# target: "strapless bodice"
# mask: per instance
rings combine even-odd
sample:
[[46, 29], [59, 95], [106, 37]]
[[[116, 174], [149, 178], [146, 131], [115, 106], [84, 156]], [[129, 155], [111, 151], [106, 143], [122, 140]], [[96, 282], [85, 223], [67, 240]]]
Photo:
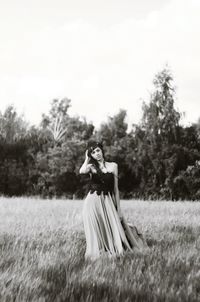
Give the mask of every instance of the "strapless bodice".
[[102, 173], [104, 172], [101, 173], [93, 173], [91, 176], [89, 188], [90, 192], [93, 193], [96, 191], [98, 195], [100, 195], [102, 191], [104, 194], [108, 194], [108, 192], [112, 193], [114, 190], [114, 174], [111, 172]]

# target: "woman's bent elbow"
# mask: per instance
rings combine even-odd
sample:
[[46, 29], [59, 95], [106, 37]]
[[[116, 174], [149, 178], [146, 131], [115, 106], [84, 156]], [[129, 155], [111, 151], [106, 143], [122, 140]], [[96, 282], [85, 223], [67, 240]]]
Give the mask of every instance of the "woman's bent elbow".
[[86, 174], [87, 173], [86, 169], [80, 168], [79, 173], [80, 174]]

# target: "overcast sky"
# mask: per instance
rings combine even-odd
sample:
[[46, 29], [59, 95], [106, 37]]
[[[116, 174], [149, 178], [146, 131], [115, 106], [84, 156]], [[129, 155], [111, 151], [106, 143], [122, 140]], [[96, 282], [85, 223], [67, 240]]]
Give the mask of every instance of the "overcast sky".
[[141, 118], [141, 107], [143, 100], [148, 102], [154, 76], [159, 71], [167, 64], [171, 67], [177, 88], [177, 97], [176, 106], [181, 111], [185, 111], [186, 116], [183, 122], [188, 124], [196, 121], [200, 116], [200, 58], [200, 0], [64, 0], [0, 0], [0, 111], [2, 112], [8, 104], [14, 104], [19, 113], [24, 113], [27, 120], [33, 123], [38, 123], [41, 118], [41, 113], [47, 113], [52, 99], [68, 97], [72, 100], [72, 106], [69, 113], [84, 116], [98, 126], [101, 122], [106, 120], [108, 115], [115, 115], [120, 108], [127, 109], [129, 123], [137, 123]]

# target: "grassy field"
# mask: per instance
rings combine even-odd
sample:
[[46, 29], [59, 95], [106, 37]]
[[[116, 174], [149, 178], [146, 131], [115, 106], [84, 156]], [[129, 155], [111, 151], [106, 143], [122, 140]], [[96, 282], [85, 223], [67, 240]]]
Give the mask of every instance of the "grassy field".
[[37, 301], [41, 302], [46, 301], [50, 302], [61, 301], [80, 301], [84, 302], [99, 301], [127, 302], [132, 301], [200, 301], [200, 202], [162, 202], [121, 201], [122, 209], [127, 220], [135, 224], [144, 234], [151, 249], [149, 254], [142, 256], [128, 253], [119, 259], [99, 259], [92, 263], [84, 260], [85, 240], [81, 214], [84, 201], [48, 200], [17, 198], [10, 199], [0, 198], [0, 301]]

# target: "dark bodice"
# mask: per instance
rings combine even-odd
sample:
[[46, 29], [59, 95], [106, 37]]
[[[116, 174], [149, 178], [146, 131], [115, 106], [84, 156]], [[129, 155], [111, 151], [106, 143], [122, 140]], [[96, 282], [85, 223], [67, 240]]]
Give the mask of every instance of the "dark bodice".
[[91, 174], [91, 177], [89, 187], [90, 192], [93, 193], [96, 191], [98, 195], [100, 195], [102, 191], [104, 194], [108, 194], [109, 191], [111, 194], [114, 190], [114, 174], [110, 172], [103, 173], [95, 173]]

